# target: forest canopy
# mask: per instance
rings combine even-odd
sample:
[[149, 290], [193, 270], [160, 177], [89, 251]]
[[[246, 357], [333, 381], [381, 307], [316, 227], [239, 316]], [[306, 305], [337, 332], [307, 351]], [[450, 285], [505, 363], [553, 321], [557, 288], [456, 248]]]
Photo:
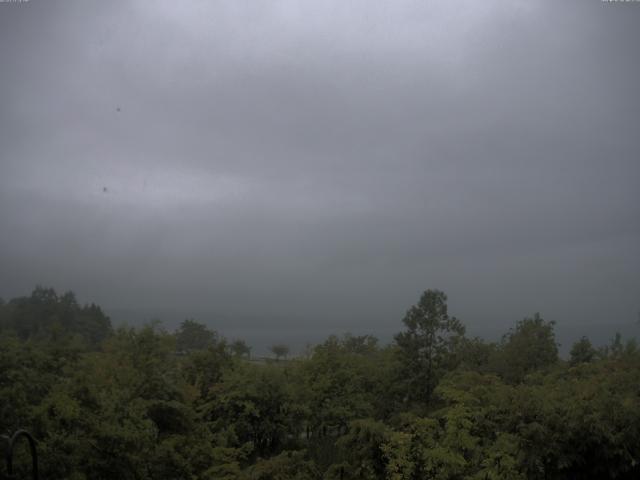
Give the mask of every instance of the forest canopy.
[[240, 339], [232, 341], [194, 319], [187, 319], [172, 333], [156, 322], [139, 327], [114, 327], [98, 305], [80, 305], [72, 292], [59, 294], [50, 288], [37, 287], [30, 296], [0, 302], [0, 428], [4, 433], [26, 427], [38, 440], [42, 478], [53, 479], [339, 479], [631, 479], [640, 478], [640, 352], [634, 339], [625, 341], [613, 331], [611, 344], [597, 349], [586, 336], [576, 340], [567, 359], [559, 358], [553, 323], [537, 313], [520, 320], [496, 343], [467, 335], [462, 321], [449, 315], [446, 294], [428, 289], [406, 313], [392, 342], [384, 346], [372, 335], [331, 336], [301, 356], [293, 356], [288, 345], [273, 345], [274, 359], [252, 359], [250, 347]]

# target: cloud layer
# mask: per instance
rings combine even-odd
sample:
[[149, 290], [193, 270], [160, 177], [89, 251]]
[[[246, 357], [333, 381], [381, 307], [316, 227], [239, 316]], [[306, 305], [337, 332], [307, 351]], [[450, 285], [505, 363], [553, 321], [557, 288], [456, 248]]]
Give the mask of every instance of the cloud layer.
[[537, 310], [567, 324], [632, 322], [640, 308], [640, 164], [638, 26], [640, 6], [581, 1], [333, 2], [78, 1], [0, 4], [0, 221], [0, 294], [5, 297], [24, 293], [37, 283], [52, 284], [108, 306], [196, 309], [243, 320], [246, 329], [266, 321], [316, 329], [319, 321], [352, 329], [394, 327], [421, 290], [434, 286], [448, 291], [454, 312], [477, 329], [502, 325]]

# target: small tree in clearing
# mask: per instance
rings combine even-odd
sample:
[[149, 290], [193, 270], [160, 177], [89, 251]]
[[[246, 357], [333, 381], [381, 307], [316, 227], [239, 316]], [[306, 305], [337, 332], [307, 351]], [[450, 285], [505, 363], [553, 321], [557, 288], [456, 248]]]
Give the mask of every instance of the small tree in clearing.
[[280, 360], [280, 358], [284, 358], [286, 359], [290, 352], [290, 350], [288, 346], [283, 344], [275, 344], [277, 345], [273, 345], [270, 349], [272, 353], [276, 356], [276, 360]]

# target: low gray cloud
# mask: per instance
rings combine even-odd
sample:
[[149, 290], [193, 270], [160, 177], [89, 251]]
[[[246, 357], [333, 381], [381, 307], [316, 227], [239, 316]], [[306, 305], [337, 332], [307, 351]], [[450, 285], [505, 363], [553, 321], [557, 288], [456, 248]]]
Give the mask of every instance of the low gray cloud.
[[633, 323], [640, 308], [640, 166], [638, 26], [640, 6], [593, 1], [329, 2], [74, 1], [32, 2], [0, 5], [0, 296], [22, 295], [38, 282], [76, 291], [81, 298], [115, 308], [170, 308], [180, 313], [195, 311], [236, 319], [238, 328], [257, 328], [265, 322], [316, 331], [320, 325], [377, 331], [397, 328], [404, 311], [424, 288], [437, 287], [449, 292], [452, 308], [475, 332], [502, 327], [536, 310], [567, 325]]

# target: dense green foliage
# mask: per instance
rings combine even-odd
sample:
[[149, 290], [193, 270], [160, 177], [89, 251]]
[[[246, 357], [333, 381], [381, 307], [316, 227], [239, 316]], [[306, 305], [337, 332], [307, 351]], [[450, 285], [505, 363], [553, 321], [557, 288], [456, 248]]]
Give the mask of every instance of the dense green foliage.
[[172, 334], [154, 323], [141, 328], [111, 328], [108, 318], [95, 306], [79, 306], [71, 293], [59, 296], [52, 290], [37, 288], [31, 296], [0, 303], [0, 430], [28, 428], [39, 441], [43, 479], [244, 479], [248, 480], [377, 479], [640, 479], [640, 353], [634, 341], [624, 343], [618, 335], [607, 348], [595, 349], [585, 337], [573, 345], [569, 362], [559, 359], [553, 324], [536, 315], [521, 321], [496, 344], [465, 336], [463, 324], [447, 314], [447, 297], [440, 291], [427, 291], [404, 317], [405, 328], [390, 345], [382, 346], [371, 336], [330, 337], [303, 358], [284, 359], [289, 349], [274, 351], [278, 360], [250, 359], [248, 346], [240, 341], [230, 342], [193, 320], [187, 320]]

